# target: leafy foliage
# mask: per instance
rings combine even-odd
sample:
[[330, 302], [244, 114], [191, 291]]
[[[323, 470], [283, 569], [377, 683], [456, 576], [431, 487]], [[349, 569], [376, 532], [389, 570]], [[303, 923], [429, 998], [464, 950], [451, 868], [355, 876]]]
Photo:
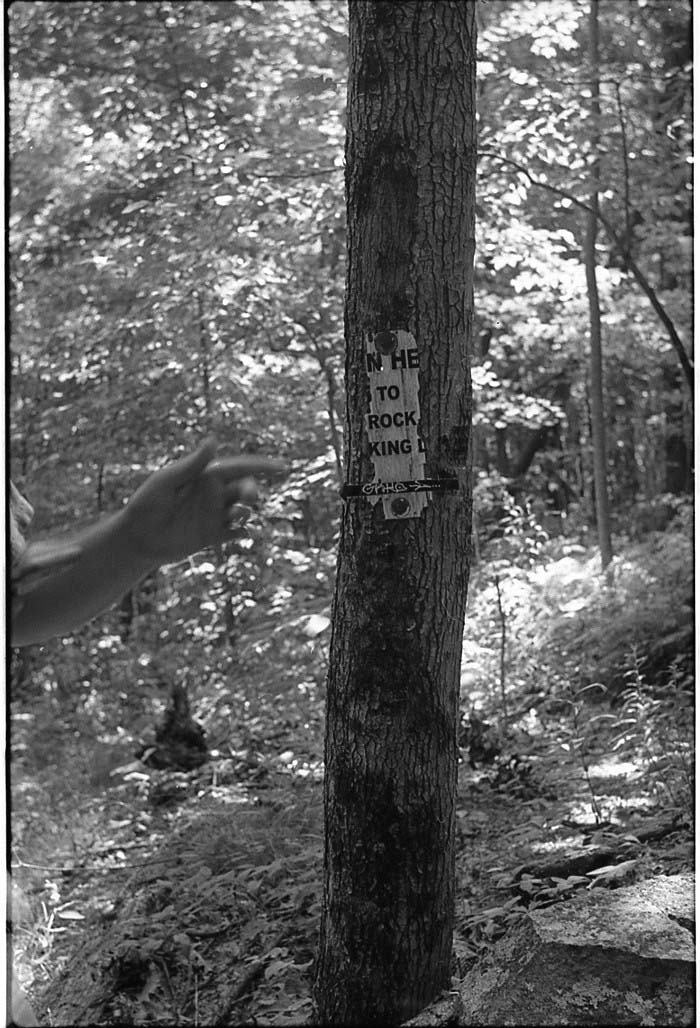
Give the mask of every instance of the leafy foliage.
[[[53, 532], [121, 505], [148, 472], [213, 432], [225, 450], [281, 455], [291, 474], [251, 517], [247, 540], [164, 569], [123, 606], [62, 640], [12, 654], [12, 867], [29, 900], [14, 932], [21, 979], [57, 1011], [76, 1013], [96, 1004], [107, 1019], [191, 1024], [245, 1018], [263, 1023], [298, 1023], [310, 1015], [309, 988], [320, 897], [323, 694], [342, 467], [343, 114], [347, 45], [344, 9], [334, 2], [18, 2], [9, 8], [11, 473], [36, 507], [36, 533]], [[692, 690], [691, 409], [676, 350], [630, 268], [640, 268], [686, 348], [691, 334], [689, 3], [602, 5], [602, 213], [613, 232], [600, 232], [599, 253], [610, 479], [616, 551], [611, 582], [602, 578], [590, 540], [594, 510], [589, 433], [585, 278], [580, 253], [588, 172], [584, 0], [492, 0], [478, 5], [480, 141], [473, 372], [475, 403], [475, 556], [462, 666], [463, 748], [459, 798], [459, 949], [467, 964], [534, 906], [693, 860], [684, 828], [657, 845], [619, 842], [612, 858], [584, 874], [515, 874], [535, 853], [573, 846], [570, 823], [592, 815], [627, 838], [655, 806], [688, 812], [692, 786]], [[148, 769], [133, 756], [151, 737], [174, 685], [186, 688], [211, 753], [209, 762], [187, 775]]]

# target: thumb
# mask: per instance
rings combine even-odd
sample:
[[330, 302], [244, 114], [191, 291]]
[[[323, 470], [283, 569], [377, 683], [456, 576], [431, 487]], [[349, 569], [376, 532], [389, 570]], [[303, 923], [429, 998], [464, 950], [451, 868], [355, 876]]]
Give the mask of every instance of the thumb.
[[165, 469], [164, 469], [173, 487], [180, 488], [186, 485], [199, 475], [206, 467], [214, 456], [216, 445], [213, 439], [209, 438], [202, 443], [194, 452], [176, 461]]

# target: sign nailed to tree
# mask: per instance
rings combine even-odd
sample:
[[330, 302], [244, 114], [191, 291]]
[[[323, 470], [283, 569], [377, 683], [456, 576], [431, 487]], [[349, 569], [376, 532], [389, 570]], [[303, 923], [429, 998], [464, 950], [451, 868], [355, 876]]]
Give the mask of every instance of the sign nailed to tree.
[[431, 493], [458, 490], [458, 478], [443, 475], [430, 479], [424, 478], [425, 447], [420, 434], [420, 411], [417, 349], [414, 337], [406, 331], [394, 330], [367, 334], [364, 338], [366, 368], [370, 383], [370, 413], [365, 416], [371, 459], [374, 466], [374, 479], [360, 484], [345, 484], [340, 491], [343, 498], [364, 497], [374, 505], [381, 497], [385, 516], [389, 519], [417, 518], [429, 503]]
[[416, 341], [410, 333], [398, 330], [368, 333], [366, 337], [366, 364], [370, 382], [370, 412], [365, 418], [375, 478], [362, 489], [373, 504], [381, 497], [385, 517], [389, 519], [417, 517], [427, 505], [431, 494], [425, 488], [424, 470], [425, 466], [424, 445], [420, 435], [419, 365]]

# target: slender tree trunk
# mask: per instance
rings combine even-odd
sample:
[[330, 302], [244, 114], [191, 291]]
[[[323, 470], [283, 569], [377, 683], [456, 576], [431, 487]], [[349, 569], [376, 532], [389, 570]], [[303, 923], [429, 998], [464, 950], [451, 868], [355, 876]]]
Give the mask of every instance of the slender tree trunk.
[[315, 355], [325, 379], [327, 390], [327, 407], [331, 444], [333, 448], [339, 484], [342, 485], [343, 481], [342, 454], [342, 442], [336, 419], [336, 406], [337, 384], [336, 377], [331, 363], [324, 351], [322, 346], [313, 334], [307, 328], [306, 330], [311, 342]]
[[202, 395], [204, 402], [204, 410], [207, 433], [211, 431], [213, 414], [212, 405], [210, 379], [211, 375], [210, 360], [209, 332], [207, 327], [203, 302], [201, 293], [198, 291], [194, 293], [196, 302], [199, 343], [200, 368], [202, 380]]
[[590, 0], [589, 17], [589, 53], [591, 77], [591, 130], [590, 134], [591, 154], [591, 166], [590, 171], [591, 189], [586, 220], [584, 252], [590, 323], [590, 396], [596, 521], [602, 568], [606, 570], [612, 559], [612, 547], [608, 497], [602, 350], [601, 317], [596, 274], [596, 243], [599, 212], [600, 140], [599, 57], [598, 28], [598, 0]]
[[103, 498], [105, 463], [101, 461], [98, 467], [96, 505], [98, 514], [103, 513]]
[[[471, 328], [475, 153], [475, 3], [446, 0], [351, 2], [347, 146], [348, 265], [345, 316], [346, 348], [346, 466], [348, 482], [356, 488], [374, 478], [396, 481], [381, 472], [383, 448], [401, 447], [412, 479], [450, 476], [456, 488], [374, 500], [355, 495], [345, 501], [341, 526], [327, 694], [324, 899], [315, 997], [319, 1021], [325, 1024], [392, 1024], [414, 1015], [449, 985], [454, 913], [454, 864], [459, 672], [468, 578], [471, 501], [470, 382], [468, 362]], [[374, 406], [384, 394], [380, 376], [391, 367], [418, 375], [418, 399], [385, 416], [396, 427], [378, 440], [371, 430]]]
[[336, 419], [335, 402], [337, 387], [336, 378], [332, 366], [326, 361], [323, 367], [323, 372], [325, 376], [327, 385], [327, 404], [330, 434], [339, 482], [342, 486], [343, 476], [341, 439]]
[[507, 622], [498, 574], [495, 576], [495, 583], [500, 629], [500, 646], [499, 681], [503, 715], [502, 724], [502, 730], [504, 734], [508, 731], [510, 719], [507, 700], [506, 681]]
[[[204, 402], [203, 422], [206, 435], [212, 434], [215, 419], [214, 415], [211, 386], [211, 352], [209, 328], [207, 324], [204, 301], [200, 291], [196, 290], [193, 295], [196, 303], [202, 394]], [[224, 628], [219, 640], [220, 644], [227, 643], [234, 647], [236, 640], [236, 620], [233, 604], [234, 599], [231, 582], [226, 572], [226, 553], [223, 544], [216, 544], [213, 548], [216, 555], [218, 572], [221, 584]], [[195, 176], [195, 170], [193, 166], [191, 175]]]

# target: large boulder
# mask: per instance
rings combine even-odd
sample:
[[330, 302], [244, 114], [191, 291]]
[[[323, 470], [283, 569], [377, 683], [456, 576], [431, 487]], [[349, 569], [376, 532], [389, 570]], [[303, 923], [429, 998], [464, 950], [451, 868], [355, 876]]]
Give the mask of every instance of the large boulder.
[[467, 974], [460, 988], [464, 1012], [459, 1019], [463, 1025], [651, 1025], [680, 1026], [694, 1024], [695, 953], [694, 948], [694, 878], [691, 873], [660, 877], [613, 891], [598, 889], [572, 901], [529, 913], [523, 924], [498, 943], [484, 960]]

